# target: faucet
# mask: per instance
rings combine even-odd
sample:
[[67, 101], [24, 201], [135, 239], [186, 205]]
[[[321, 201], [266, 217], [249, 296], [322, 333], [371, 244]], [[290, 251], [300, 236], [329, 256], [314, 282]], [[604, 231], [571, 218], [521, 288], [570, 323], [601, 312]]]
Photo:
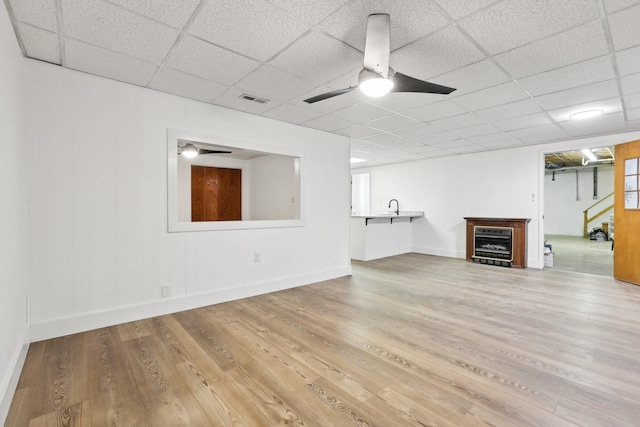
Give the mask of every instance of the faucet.
[[391, 199], [389, 203], [388, 207], [391, 208], [391, 204], [394, 200], [396, 203], [396, 207], [395, 214], [398, 215], [399, 215], [399, 203], [397, 199]]

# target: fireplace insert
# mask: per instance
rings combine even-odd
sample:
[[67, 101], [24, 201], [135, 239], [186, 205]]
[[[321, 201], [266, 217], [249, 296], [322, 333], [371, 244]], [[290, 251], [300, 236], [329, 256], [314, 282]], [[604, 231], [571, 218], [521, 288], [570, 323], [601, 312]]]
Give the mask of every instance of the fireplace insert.
[[512, 248], [513, 236], [513, 227], [484, 226], [474, 226], [474, 252], [472, 258], [474, 262], [511, 267], [513, 260], [513, 252]]

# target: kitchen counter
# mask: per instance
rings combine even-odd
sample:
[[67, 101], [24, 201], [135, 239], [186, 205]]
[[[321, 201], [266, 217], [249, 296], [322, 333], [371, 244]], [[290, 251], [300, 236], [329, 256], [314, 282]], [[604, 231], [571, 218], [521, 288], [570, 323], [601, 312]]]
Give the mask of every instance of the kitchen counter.
[[350, 250], [352, 259], [365, 261], [412, 252], [412, 220], [425, 216], [423, 211], [400, 211], [399, 214], [391, 213], [386, 213], [362, 215], [352, 215], [350, 231]]
[[389, 219], [392, 224], [394, 219], [409, 218], [409, 223], [414, 218], [425, 216], [423, 211], [400, 211], [398, 214], [394, 213], [368, 214], [370, 215], [352, 215], [352, 218], [361, 218], [365, 219], [365, 225], [368, 225], [368, 221], [372, 219]]

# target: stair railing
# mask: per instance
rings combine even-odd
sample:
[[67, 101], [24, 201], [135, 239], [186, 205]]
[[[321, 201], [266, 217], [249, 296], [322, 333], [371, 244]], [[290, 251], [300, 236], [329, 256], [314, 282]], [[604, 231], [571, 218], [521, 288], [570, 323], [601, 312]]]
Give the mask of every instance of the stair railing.
[[615, 192], [612, 192], [595, 203], [583, 211], [584, 218], [583, 231], [583, 238], [589, 238], [588, 224], [609, 211], [614, 208], [613, 200], [611, 200], [611, 204], [601, 210], [590, 217], [588, 213], [590, 209], [591, 209], [613, 196]]

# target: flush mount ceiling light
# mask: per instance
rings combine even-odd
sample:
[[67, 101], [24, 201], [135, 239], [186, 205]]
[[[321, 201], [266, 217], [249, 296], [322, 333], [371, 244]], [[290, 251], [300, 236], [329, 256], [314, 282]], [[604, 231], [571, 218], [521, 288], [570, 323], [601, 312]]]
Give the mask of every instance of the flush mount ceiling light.
[[350, 159], [350, 163], [358, 163], [366, 161], [367, 160], [363, 159], [351, 157]]
[[188, 158], [194, 158], [199, 155], [199, 150], [192, 144], [188, 143], [183, 147], [180, 153], [181, 154], [185, 157]]
[[595, 117], [603, 114], [605, 112], [602, 110], [586, 110], [588, 111], [583, 111], [575, 113], [568, 117], [572, 120], [580, 120]]

